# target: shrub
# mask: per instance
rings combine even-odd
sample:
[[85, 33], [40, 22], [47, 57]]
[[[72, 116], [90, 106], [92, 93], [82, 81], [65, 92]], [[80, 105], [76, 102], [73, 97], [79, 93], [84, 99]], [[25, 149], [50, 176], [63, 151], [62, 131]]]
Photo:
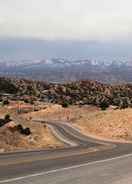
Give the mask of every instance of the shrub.
[[29, 100], [28, 99], [24, 99], [25, 104], [26, 103], [29, 103]]
[[17, 129], [19, 133], [20, 133], [27, 136], [31, 134], [30, 128], [23, 128], [23, 127], [20, 123], [18, 126], [17, 124]]
[[105, 101], [104, 101], [100, 103], [100, 106], [101, 110], [106, 110], [109, 106], [109, 104]]
[[18, 90], [15, 84], [12, 83], [11, 80], [4, 78], [0, 78], [0, 91], [6, 93], [16, 94]]
[[28, 136], [29, 135], [31, 134], [30, 128], [26, 128], [24, 129], [23, 130], [23, 134]]
[[11, 121], [10, 116], [9, 114], [6, 114], [4, 118], [5, 123], [7, 123]]
[[25, 98], [24, 101], [26, 103], [30, 103], [32, 106], [34, 104], [34, 100], [33, 99], [29, 99]]
[[6, 100], [3, 100], [2, 104], [3, 102], [3, 105], [8, 105], [9, 103], [8, 99], [4, 99]]
[[5, 124], [5, 120], [4, 119], [0, 119], [0, 127], [4, 126]]
[[123, 97], [122, 99], [121, 97], [120, 106], [119, 104], [120, 109], [124, 109], [129, 107], [131, 103], [130, 102], [128, 98], [127, 97]]
[[62, 104], [63, 109], [64, 108], [67, 108], [69, 105], [70, 104], [66, 101], [65, 100]]
[[20, 124], [18, 125], [17, 126], [17, 130], [21, 133], [23, 129], [22, 125]]
[[5, 124], [11, 121], [10, 116], [9, 114], [6, 114], [4, 118], [5, 119], [0, 119], [0, 127], [4, 126]]
[[44, 124], [44, 128], [48, 127], [47, 126], [45, 122]]
[[113, 105], [118, 106], [120, 106], [121, 100], [119, 97], [117, 98], [113, 98]]

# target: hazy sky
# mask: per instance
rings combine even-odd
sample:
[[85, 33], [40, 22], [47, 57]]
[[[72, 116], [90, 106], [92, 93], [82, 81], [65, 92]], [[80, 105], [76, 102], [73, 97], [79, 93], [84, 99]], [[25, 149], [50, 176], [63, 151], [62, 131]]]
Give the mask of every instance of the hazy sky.
[[27, 37], [45, 39], [77, 39], [81, 40], [85, 39], [90, 40], [113, 40], [117, 39], [127, 40], [131, 39], [132, 35], [132, 0], [0, 0], [0, 38], [5, 37]]

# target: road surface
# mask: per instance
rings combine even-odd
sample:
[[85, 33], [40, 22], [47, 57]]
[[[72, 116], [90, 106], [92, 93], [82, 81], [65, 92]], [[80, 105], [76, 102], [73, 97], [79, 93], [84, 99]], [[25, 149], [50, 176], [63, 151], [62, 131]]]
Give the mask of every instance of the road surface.
[[0, 183], [21, 184], [23, 183], [28, 184], [92, 184], [104, 184], [102, 183], [111, 184], [126, 184], [132, 183], [132, 144], [114, 143], [103, 141], [99, 141], [95, 139], [87, 137], [83, 135], [78, 131], [70, 126], [66, 123], [54, 122], [48, 122], [48, 126], [52, 127], [52, 131], [61, 138], [65, 145], [65, 148], [56, 150], [45, 150], [4, 154], [0, 154]]

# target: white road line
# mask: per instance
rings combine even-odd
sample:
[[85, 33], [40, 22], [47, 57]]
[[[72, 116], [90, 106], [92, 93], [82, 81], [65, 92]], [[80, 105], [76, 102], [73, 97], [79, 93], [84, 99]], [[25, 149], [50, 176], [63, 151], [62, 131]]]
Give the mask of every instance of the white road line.
[[72, 167], [68, 167], [57, 169], [56, 169], [49, 171], [42, 172], [34, 174], [32, 174], [20, 177], [13, 178], [9, 179], [2, 180], [1, 179], [0, 184], [8, 183], [21, 180], [30, 178], [34, 177], [41, 176], [49, 174], [53, 174], [54, 173], [68, 170], [73, 169], [75, 169], [91, 165], [95, 165], [94, 164], [107, 162], [119, 159], [127, 158], [132, 156], [132, 154], [126, 154], [126, 155], [115, 157], [108, 159], [107, 159], [96, 161], [91, 162], [83, 164], [71, 166]]

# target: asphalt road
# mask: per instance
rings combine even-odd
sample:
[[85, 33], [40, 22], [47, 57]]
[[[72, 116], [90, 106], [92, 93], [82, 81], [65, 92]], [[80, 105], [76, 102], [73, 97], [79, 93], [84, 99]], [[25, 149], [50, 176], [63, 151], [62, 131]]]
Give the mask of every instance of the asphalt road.
[[99, 141], [95, 139], [89, 138], [85, 136], [65, 123], [52, 122], [48, 122], [49, 126], [51, 126], [54, 133], [56, 133], [62, 140], [65, 144], [65, 148], [56, 150], [45, 150], [25, 152], [6, 154], [0, 154], [0, 183], [6, 183], [17, 184], [21, 183], [44, 184], [88, 184], [93, 184], [97, 183], [101, 184], [105, 183], [109, 184], [114, 184], [119, 183], [123, 184], [132, 183], [132, 178], [131, 174], [132, 170], [132, 144], [111, 143], [104, 141]]

